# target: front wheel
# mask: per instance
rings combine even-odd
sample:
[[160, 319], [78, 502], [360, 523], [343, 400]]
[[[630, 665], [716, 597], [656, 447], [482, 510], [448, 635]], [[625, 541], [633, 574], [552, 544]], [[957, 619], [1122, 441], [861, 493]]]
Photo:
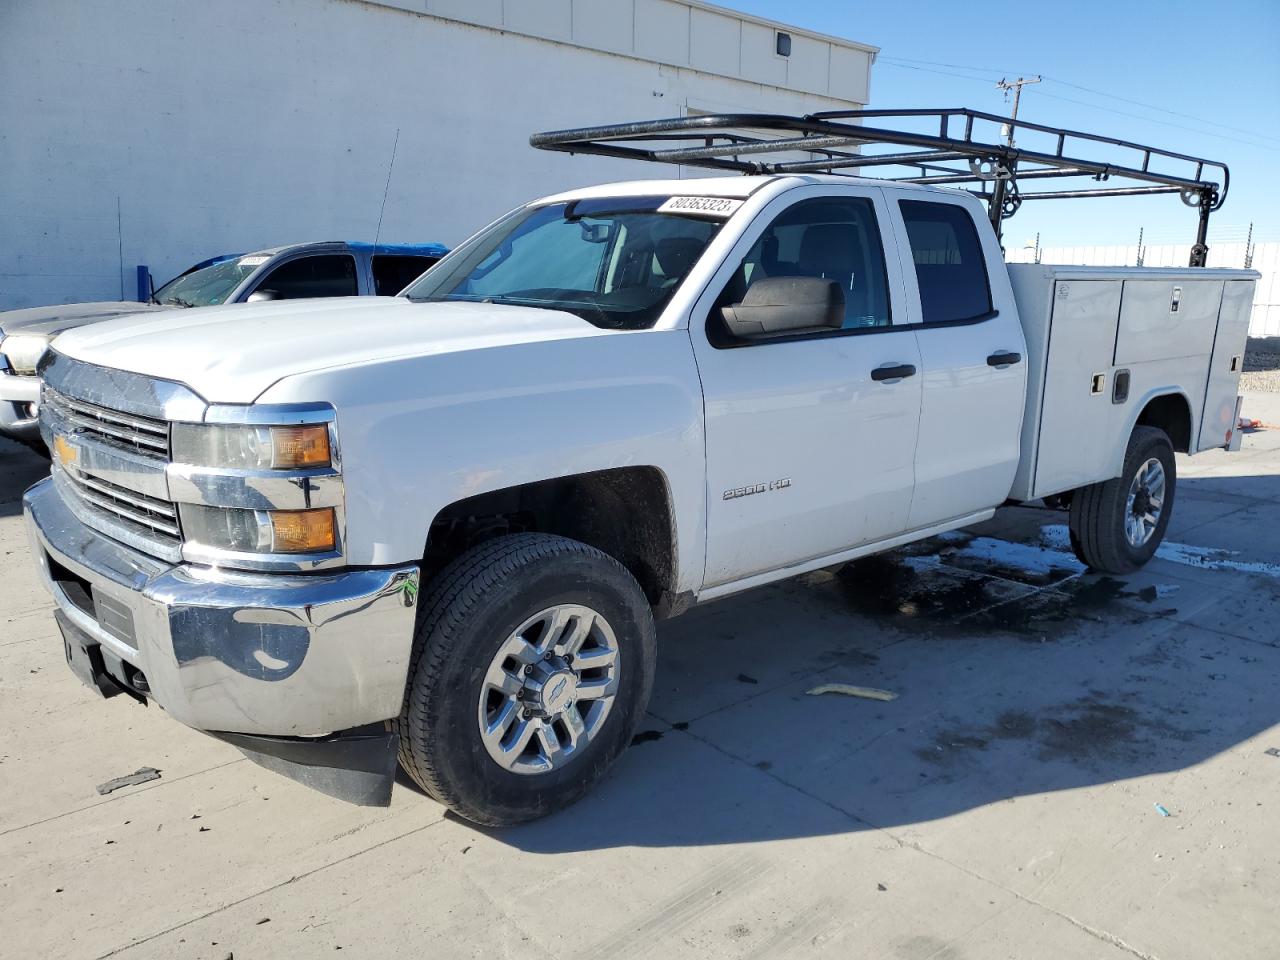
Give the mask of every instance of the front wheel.
[[1176, 468], [1173, 447], [1166, 433], [1158, 428], [1138, 425], [1130, 439], [1121, 476], [1077, 490], [1071, 502], [1069, 522], [1072, 546], [1078, 558], [1094, 570], [1112, 574], [1129, 574], [1151, 559], [1164, 537], [1172, 511], [1176, 486]]
[[531, 820], [572, 804], [598, 782], [629, 742], [642, 717], [652, 685], [656, 655], [655, 628], [649, 604], [632, 575], [618, 561], [583, 543], [551, 535], [525, 534], [495, 538], [468, 551], [442, 571], [420, 609], [405, 705], [393, 726], [401, 737], [400, 764], [425, 791], [466, 819], [495, 827]]

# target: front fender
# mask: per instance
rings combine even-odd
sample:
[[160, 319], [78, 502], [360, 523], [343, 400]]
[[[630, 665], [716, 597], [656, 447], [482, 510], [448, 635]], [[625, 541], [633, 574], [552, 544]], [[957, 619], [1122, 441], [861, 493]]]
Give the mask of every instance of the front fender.
[[673, 515], [676, 585], [680, 592], [700, 587], [705, 547], [705, 461], [701, 392], [688, 336], [677, 330], [624, 332], [370, 362], [288, 377], [265, 392], [258, 402], [327, 401], [337, 408], [337, 433], [346, 488], [346, 538], [348, 562], [357, 565], [391, 565], [420, 559], [433, 517], [454, 501], [522, 484], [618, 467], [651, 466], [661, 471], [669, 487]]

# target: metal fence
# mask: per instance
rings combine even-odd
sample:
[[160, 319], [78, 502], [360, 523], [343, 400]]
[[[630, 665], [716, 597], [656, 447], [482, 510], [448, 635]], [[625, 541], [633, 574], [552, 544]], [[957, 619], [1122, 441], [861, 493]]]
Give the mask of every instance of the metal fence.
[[[1250, 336], [1280, 336], [1280, 242], [1261, 242], [1248, 246], [1243, 242], [1211, 242], [1207, 266], [1238, 268], [1246, 267], [1246, 256], [1252, 250], [1252, 260], [1250, 266], [1262, 275], [1257, 285], [1251, 317]], [[1037, 262], [1054, 264], [1109, 266], [1138, 266], [1139, 248], [1136, 244], [1111, 246], [1043, 247], [1038, 250], [1028, 247], [1007, 249], [1006, 260], [1012, 263], [1030, 263]], [[1161, 244], [1141, 247], [1142, 265], [1149, 267], [1186, 267], [1190, 254], [1190, 244]]]

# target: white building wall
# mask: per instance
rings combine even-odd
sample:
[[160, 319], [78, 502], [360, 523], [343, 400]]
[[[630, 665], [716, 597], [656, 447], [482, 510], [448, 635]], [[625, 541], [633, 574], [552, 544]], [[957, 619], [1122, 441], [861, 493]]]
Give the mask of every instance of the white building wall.
[[159, 282], [206, 256], [310, 239], [373, 240], [386, 188], [381, 240], [458, 242], [503, 211], [533, 197], [576, 185], [663, 174], [652, 165], [531, 150], [526, 139], [534, 131], [624, 120], [678, 116], [690, 109], [799, 113], [864, 105], [874, 48], [792, 29], [792, 57], [776, 57], [773, 24], [688, 0], [414, 0], [378, 3], [330, 0], [0, 0], [0, 308], [134, 296], [136, 264], [148, 264]]
[[[1254, 243], [1251, 267], [1262, 274], [1256, 286], [1250, 326], [1250, 336], [1280, 336], [1280, 242]], [[1138, 249], [1136, 245], [1118, 245], [1114, 246], [1045, 247], [1040, 250], [1040, 262], [1048, 264], [1107, 266], [1133, 266], [1137, 264]], [[1143, 265], [1149, 267], [1185, 267], [1189, 261], [1191, 244], [1164, 244], [1144, 247]], [[1243, 268], [1248, 251], [1244, 242], [1230, 243], [1210, 243], [1208, 259], [1208, 267]], [[1006, 261], [1013, 263], [1035, 262], [1035, 249], [1023, 247], [1006, 250]]]

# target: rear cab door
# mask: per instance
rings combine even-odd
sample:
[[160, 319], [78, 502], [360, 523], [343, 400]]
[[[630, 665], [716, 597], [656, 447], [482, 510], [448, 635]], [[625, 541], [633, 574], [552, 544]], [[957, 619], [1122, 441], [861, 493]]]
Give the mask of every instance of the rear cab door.
[[[708, 493], [707, 552], [704, 590], [799, 565], [900, 533], [906, 527], [911, 499], [921, 380], [915, 334], [906, 324], [905, 290], [883, 193], [879, 187], [822, 184], [794, 187], [771, 200], [752, 221], [691, 311], [689, 328], [704, 393]], [[763, 276], [818, 276], [839, 282], [847, 300], [843, 328], [768, 338], [734, 339], [723, 322], [720, 307], [740, 302], [751, 282]]]
[[915, 491], [906, 529], [918, 530], [999, 506], [1008, 497], [1018, 465], [1027, 376], [1026, 346], [1002, 254], [983, 207], [973, 198], [949, 192], [886, 188], [885, 193], [905, 277], [907, 320], [916, 331], [922, 362], [920, 422], [915, 460]]

